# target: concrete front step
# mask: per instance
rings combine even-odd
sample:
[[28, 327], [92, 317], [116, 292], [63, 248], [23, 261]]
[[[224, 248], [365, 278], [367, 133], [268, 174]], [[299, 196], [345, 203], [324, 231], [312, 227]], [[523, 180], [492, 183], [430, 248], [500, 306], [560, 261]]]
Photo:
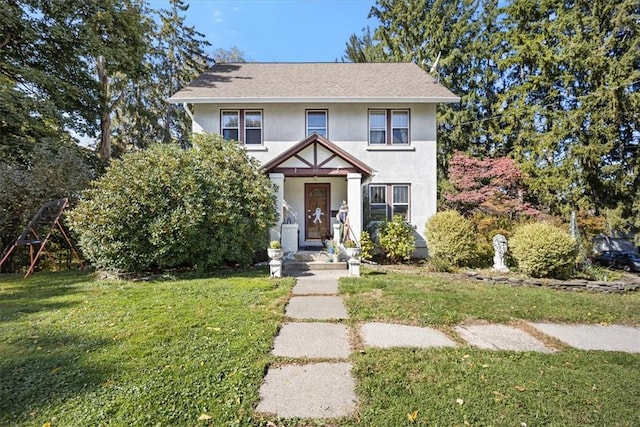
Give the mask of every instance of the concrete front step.
[[348, 268], [347, 262], [339, 262], [317, 261], [307, 261], [287, 260], [283, 262], [283, 270], [286, 274], [286, 272], [297, 271], [320, 270], [347, 270]]

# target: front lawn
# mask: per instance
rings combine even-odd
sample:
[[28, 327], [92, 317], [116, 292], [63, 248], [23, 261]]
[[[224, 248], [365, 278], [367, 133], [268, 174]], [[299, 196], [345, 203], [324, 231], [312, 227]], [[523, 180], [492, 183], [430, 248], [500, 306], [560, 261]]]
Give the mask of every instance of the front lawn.
[[360, 279], [346, 278], [341, 281], [341, 291], [345, 297], [351, 319], [358, 321], [381, 321], [420, 325], [450, 326], [467, 321], [485, 321], [505, 323], [515, 320], [545, 321], [568, 323], [607, 323], [640, 324], [640, 292], [631, 292], [623, 294], [608, 294], [557, 290], [539, 287], [512, 286], [499, 284], [493, 285], [475, 281], [449, 280], [440, 276], [416, 273], [400, 273], [382, 270], [368, 270]]
[[41, 426], [48, 422], [53, 426], [102, 425], [200, 425], [212, 422], [216, 425], [251, 425], [264, 372], [271, 359], [269, 352], [278, 327], [282, 321], [284, 304], [293, 283], [292, 279], [271, 280], [262, 272], [207, 278], [183, 278], [145, 282], [100, 281], [85, 273], [38, 273], [25, 280], [15, 275], [0, 275], [0, 425]]
[[[552, 354], [481, 350], [462, 344], [455, 348], [410, 349], [364, 349], [352, 356], [360, 404], [359, 416], [347, 425], [404, 426], [578, 426], [634, 426], [640, 424], [640, 354], [578, 350], [566, 348]], [[482, 322], [517, 323], [524, 320], [561, 322], [610, 323], [640, 324], [640, 292], [611, 295], [449, 280], [424, 275], [387, 272], [383, 271], [368, 271], [359, 279], [341, 279], [341, 287], [354, 328], [362, 322], [377, 321], [430, 326], [451, 333], [451, 327], [462, 322]]]

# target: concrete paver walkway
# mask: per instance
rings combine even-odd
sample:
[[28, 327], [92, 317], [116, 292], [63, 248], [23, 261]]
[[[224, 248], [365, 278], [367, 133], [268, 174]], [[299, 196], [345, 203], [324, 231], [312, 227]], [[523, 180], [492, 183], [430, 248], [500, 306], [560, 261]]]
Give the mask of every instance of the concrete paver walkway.
[[[267, 413], [286, 418], [334, 418], [351, 416], [356, 410], [358, 401], [355, 392], [355, 382], [351, 374], [352, 366], [347, 360], [352, 350], [349, 339], [349, 328], [339, 322], [349, 317], [342, 298], [338, 294], [338, 277], [346, 276], [349, 272], [323, 271], [301, 273], [285, 311], [292, 321], [285, 323], [275, 339], [272, 354], [282, 357], [301, 359], [300, 364], [294, 363], [273, 366], [269, 368], [260, 391], [261, 400], [256, 409], [260, 413]], [[530, 327], [576, 348], [587, 350], [621, 351], [640, 353], [640, 327], [616, 325], [563, 325], [543, 323], [529, 323]], [[456, 342], [444, 333], [433, 328], [372, 322], [361, 325], [358, 331], [365, 346], [382, 348], [397, 347], [455, 347]], [[506, 325], [485, 324], [481, 325], [458, 325], [453, 330], [464, 342], [482, 349], [517, 351], [555, 352], [542, 342], [519, 328]], [[310, 359], [320, 359], [315, 363], [311, 363]]]
[[530, 325], [544, 333], [553, 337], [573, 347], [584, 350], [622, 351], [620, 352], [640, 353], [640, 328], [621, 325], [573, 325], [538, 323], [530, 323]]
[[285, 357], [312, 358], [333, 358], [344, 359], [348, 358], [351, 351], [348, 336], [348, 328], [343, 325], [328, 323], [290, 323], [284, 324], [275, 340], [272, 354]]
[[257, 408], [257, 412], [273, 413], [286, 418], [333, 418], [351, 415], [356, 410], [357, 398], [355, 392], [355, 383], [351, 375], [351, 364], [342, 362], [340, 363], [322, 363], [299, 365], [285, 365], [269, 369], [260, 392], [261, 400]]
[[477, 325], [459, 326], [455, 327], [455, 331], [467, 342], [472, 345], [482, 349], [519, 351], [531, 351], [549, 353], [554, 351], [548, 348], [540, 341], [528, 334], [514, 327], [503, 325], [487, 324], [489, 325]]
[[[272, 353], [277, 356], [311, 359], [337, 359], [336, 362], [307, 363], [303, 365], [289, 364], [269, 368], [260, 391], [261, 400], [256, 409], [257, 412], [272, 413], [284, 418], [333, 418], [349, 416], [353, 414], [357, 406], [357, 397], [355, 393], [355, 382], [351, 374], [352, 365], [346, 361], [352, 351], [349, 341], [349, 332], [345, 325], [326, 322], [347, 319], [348, 315], [342, 298], [338, 296], [338, 278], [348, 272], [318, 271], [301, 275], [292, 292], [295, 296], [291, 297], [285, 309], [286, 315], [291, 319], [304, 321], [284, 324], [274, 342]], [[321, 320], [324, 322], [308, 322], [308, 320]]]
[[365, 345], [373, 347], [385, 348], [396, 347], [452, 347], [456, 346], [455, 342], [450, 339], [443, 333], [431, 328], [373, 322], [364, 324], [360, 329]]
[[296, 319], [314, 319], [318, 320], [345, 319], [348, 317], [345, 305], [341, 297], [337, 296], [293, 296], [290, 300], [285, 310], [287, 316]]

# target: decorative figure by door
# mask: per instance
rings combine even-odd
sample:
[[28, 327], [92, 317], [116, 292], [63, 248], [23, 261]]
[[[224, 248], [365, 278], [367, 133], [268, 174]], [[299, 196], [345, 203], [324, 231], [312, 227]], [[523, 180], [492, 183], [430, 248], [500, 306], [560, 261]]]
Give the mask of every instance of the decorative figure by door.
[[336, 218], [340, 225], [340, 241], [345, 242], [350, 240], [349, 229], [349, 224], [348, 207], [347, 202], [343, 200], [342, 204], [336, 216]]

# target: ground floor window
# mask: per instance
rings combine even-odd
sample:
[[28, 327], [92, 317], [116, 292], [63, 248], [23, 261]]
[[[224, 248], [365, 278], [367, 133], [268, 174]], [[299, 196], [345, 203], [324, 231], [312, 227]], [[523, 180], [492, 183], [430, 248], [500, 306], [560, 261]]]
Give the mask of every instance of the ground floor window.
[[406, 221], [409, 221], [410, 209], [410, 184], [371, 184], [368, 189], [369, 221], [385, 221], [390, 220], [396, 215], [400, 215], [404, 217]]

